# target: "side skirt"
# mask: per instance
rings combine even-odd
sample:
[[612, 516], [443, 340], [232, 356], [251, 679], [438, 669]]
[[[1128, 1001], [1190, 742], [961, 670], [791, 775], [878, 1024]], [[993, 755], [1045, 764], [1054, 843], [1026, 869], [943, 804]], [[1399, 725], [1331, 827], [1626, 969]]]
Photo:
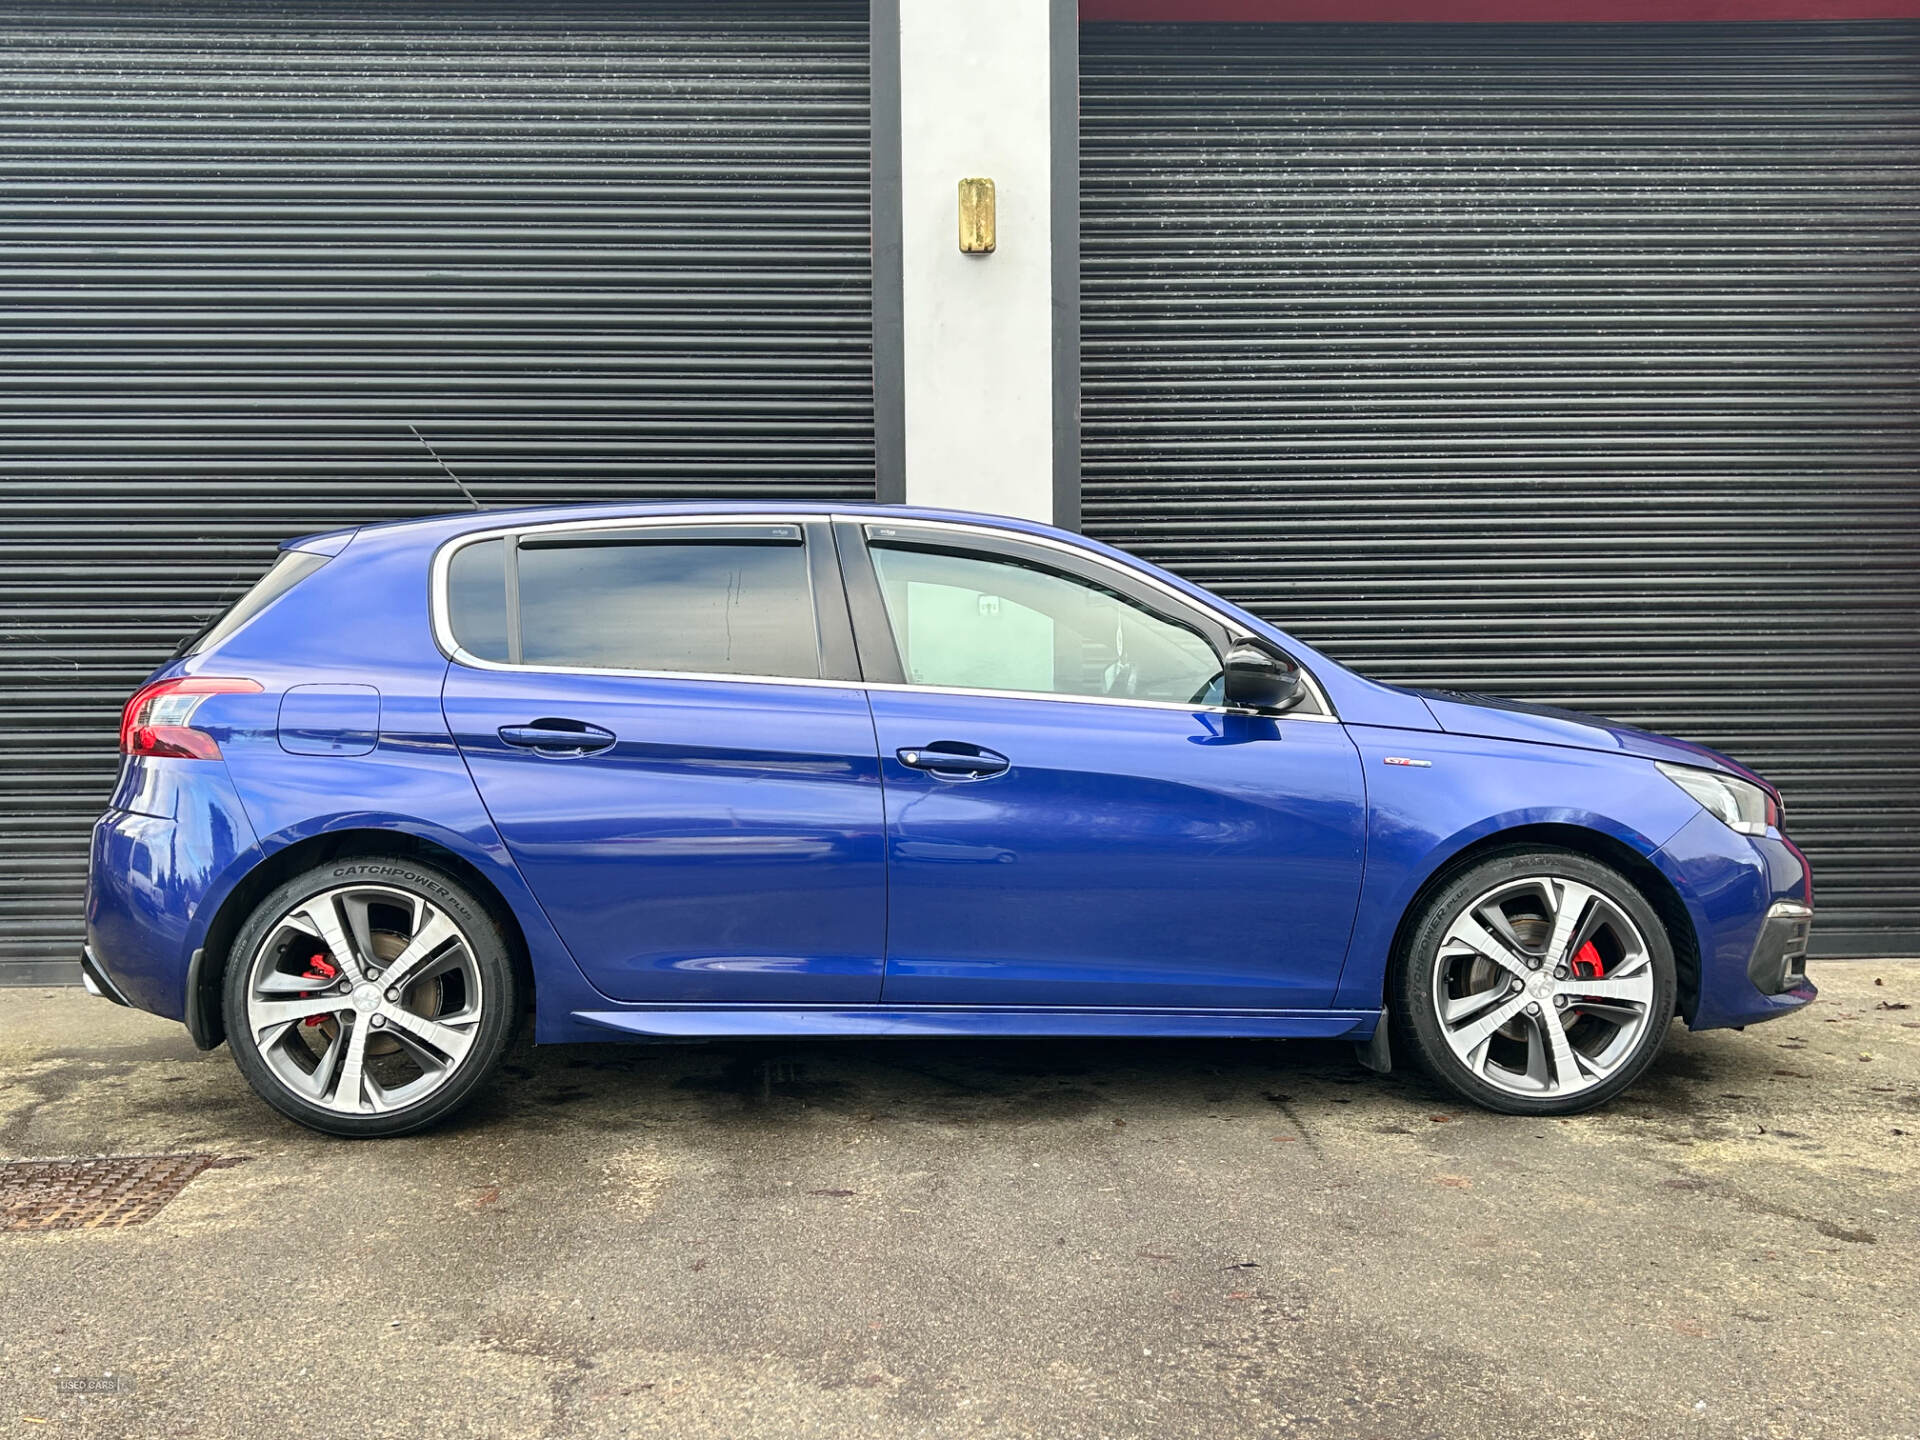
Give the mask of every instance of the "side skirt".
[[613, 1038], [606, 1030], [637, 1037], [684, 1039], [829, 1036], [1115, 1036], [1211, 1038], [1333, 1038], [1368, 1035], [1381, 1017], [1381, 1011], [1310, 1010], [1082, 1009], [1031, 1006], [975, 1007], [942, 1006], [852, 1007], [694, 1005], [645, 1007], [571, 1012], [581, 1033], [568, 1039]]

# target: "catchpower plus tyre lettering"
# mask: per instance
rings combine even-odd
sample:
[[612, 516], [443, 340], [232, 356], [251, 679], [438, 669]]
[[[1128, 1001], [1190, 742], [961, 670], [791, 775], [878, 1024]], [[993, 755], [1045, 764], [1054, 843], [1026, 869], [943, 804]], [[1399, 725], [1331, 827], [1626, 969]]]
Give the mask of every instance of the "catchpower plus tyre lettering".
[[513, 1035], [521, 997], [507, 940], [487, 910], [453, 876], [429, 864], [404, 859], [347, 856], [323, 863], [286, 882], [260, 902], [233, 943], [225, 975], [224, 1000], [228, 1038], [237, 1063], [256, 1093], [285, 1115], [312, 1128], [343, 1136], [366, 1137], [406, 1134], [431, 1125], [464, 1104], [495, 1070]]

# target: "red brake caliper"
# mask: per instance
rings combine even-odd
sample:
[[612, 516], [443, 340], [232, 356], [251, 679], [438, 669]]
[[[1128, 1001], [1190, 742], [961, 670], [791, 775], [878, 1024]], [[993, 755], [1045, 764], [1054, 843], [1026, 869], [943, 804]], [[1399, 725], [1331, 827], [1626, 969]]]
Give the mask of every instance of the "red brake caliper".
[[1590, 941], [1583, 945], [1573, 958], [1572, 969], [1574, 976], [1581, 979], [1598, 979], [1604, 977], [1605, 965], [1594, 943]]
[[[302, 977], [324, 983], [329, 983], [337, 977], [339, 972], [337, 966], [330, 962], [323, 953], [317, 953], [310, 957], [307, 970]], [[326, 1017], [322, 1015], [315, 1015], [306, 1018], [302, 1023], [309, 1028], [323, 1024]]]

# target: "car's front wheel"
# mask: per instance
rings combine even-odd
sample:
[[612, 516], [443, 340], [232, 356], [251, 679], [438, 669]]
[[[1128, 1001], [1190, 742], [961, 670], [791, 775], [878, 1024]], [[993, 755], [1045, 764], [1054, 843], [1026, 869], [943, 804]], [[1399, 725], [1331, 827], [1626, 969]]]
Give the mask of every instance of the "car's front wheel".
[[276, 889], [259, 904], [235, 940], [226, 974], [226, 1033], [240, 1069], [261, 1098], [304, 1125], [336, 1135], [366, 1137], [404, 1134], [432, 1124], [465, 1102], [495, 1067], [511, 1040], [520, 997], [505, 935], [477, 899], [453, 876], [428, 864], [385, 857], [344, 857], [319, 865]]
[[1491, 854], [1445, 883], [1425, 904], [1397, 961], [1393, 1001], [1398, 1038], [1439, 1082], [1471, 1102], [1506, 1113], [1560, 1115], [1591, 1109], [1624, 1091], [1656, 1057], [1675, 1009], [1676, 975], [1671, 942], [1657, 912], [1627, 876], [1585, 855], [1562, 850], [1525, 848]]

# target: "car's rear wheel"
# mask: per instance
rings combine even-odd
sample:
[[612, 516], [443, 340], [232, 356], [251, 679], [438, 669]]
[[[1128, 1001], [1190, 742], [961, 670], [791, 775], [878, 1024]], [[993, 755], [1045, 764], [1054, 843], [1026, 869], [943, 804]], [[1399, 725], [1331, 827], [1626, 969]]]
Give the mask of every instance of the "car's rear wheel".
[[1398, 959], [1393, 999], [1398, 1038], [1440, 1083], [1474, 1103], [1505, 1113], [1559, 1115], [1588, 1110], [1620, 1094], [1654, 1061], [1674, 1012], [1676, 981], [1671, 941], [1655, 909], [1627, 876], [1587, 856], [1563, 850], [1526, 848], [1494, 853], [1449, 880], [1425, 904]]
[[485, 908], [453, 876], [429, 864], [382, 857], [347, 857], [329, 861], [287, 882], [261, 901], [235, 940], [226, 976], [225, 1025], [237, 1062], [254, 1090], [282, 1113], [313, 1128], [337, 1135], [366, 1137], [404, 1134], [434, 1123], [465, 1102], [494, 1069], [510, 1042], [520, 998], [507, 941]]

